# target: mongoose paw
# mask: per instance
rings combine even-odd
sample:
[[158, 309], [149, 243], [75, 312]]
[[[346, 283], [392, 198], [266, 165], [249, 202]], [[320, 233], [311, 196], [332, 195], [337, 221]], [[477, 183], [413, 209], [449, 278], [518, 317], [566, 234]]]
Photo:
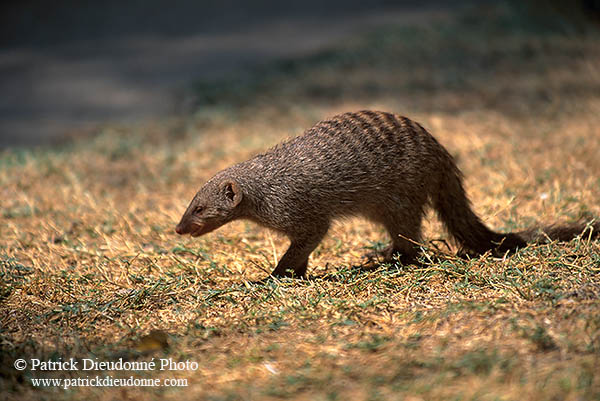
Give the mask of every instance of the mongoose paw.
[[370, 252], [365, 255], [365, 261], [360, 266], [361, 269], [366, 270], [373, 270], [378, 268], [384, 264], [394, 265], [399, 264], [403, 266], [407, 265], [416, 264], [417, 260], [416, 256], [404, 254], [390, 246], [389, 246], [382, 250]]
[[281, 269], [278, 267], [272, 272], [270, 276], [277, 278], [290, 278], [301, 279], [306, 278], [306, 271], [300, 273], [293, 269]]

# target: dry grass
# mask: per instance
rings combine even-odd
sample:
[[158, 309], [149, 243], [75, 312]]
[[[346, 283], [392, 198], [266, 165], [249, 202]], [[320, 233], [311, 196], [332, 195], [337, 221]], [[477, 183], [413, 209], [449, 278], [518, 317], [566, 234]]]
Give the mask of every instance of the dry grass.
[[[197, 240], [175, 236], [174, 226], [197, 187], [219, 169], [246, 158], [334, 113], [361, 108], [395, 110], [422, 122], [459, 159], [475, 209], [491, 227], [506, 230], [600, 213], [600, 38], [597, 33], [568, 35], [549, 29], [542, 32], [521, 29], [507, 6], [479, 9], [439, 22], [437, 27], [399, 26], [377, 33], [319, 57], [274, 69], [264, 80], [238, 83], [217, 102], [187, 118], [131, 127], [109, 127], [90, 140], [56, 149], [5, 152], [0, 158], [0, 343], [0, 385], [5, 399], [248, 399], [549, 400], [600, 399], [600, 244], [581, 237], [567, 243], [532, 246], [507, 259], [457, 260], [445, 248], [442, 256], [428, 243], [423, 266], [384, 266], [368, 273], [353, 268], [367, 251], [386, 240], [382, 230], [358, 219], [338, 224], [312, 256], [308, 280], [253, 282], [266, 276], [286, 247], [285, 239], [249, 223], [236, 222]], [[16, 358], [96, 357], [103, 361], [124, 358], [147, 360], [154, 356], [199, 362], [198, 371], [140, 373], [140, 377], [187, 378], [190, 386], [177, 389], [112, 388], [42, 389], [31, 387], [31, 377], [83, 377], [84, 372], [17, 372], [12, 365]], [[168, 333], [168, 347], [141, 354], [153, 329]], [[427, 239], [446, 238], [434, 217], [426, 225]], [[130, 372], [113, 372], [114, 377], [128, 377]], [[475, 25], [473, 15], [488, 19]]]

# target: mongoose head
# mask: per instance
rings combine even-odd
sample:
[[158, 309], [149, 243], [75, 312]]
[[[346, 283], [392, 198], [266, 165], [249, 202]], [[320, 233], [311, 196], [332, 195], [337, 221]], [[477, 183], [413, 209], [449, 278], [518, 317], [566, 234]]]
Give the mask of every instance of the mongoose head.
[[240, 217], [240, 204], [243, 198], [242, 191], [239, 185], [235, 180], [229, 179], [224, 179], [220, 180], [216, 177], [205, 184], [196, 194], [185, 212], [176, 228], [176, 232], [181, 235], [189, 234], [193, 237], [204, 235], [237, 218]]

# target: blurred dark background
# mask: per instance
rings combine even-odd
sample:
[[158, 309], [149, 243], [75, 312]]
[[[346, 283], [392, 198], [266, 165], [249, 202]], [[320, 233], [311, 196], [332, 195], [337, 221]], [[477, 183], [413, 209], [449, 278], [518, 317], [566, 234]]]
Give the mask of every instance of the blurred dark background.
[[[66, 136], [72, 136], [103, 123], [134, 121], [190, 112], [197, 105], [188, 99], [194, 82], [209, 83], [243, 75], [275, 60], [292, 60], [318, 53], [329, 46], [352, 41], [362, 32], [408, 20], [426, 25], [435, 23], [435, 17], [469, 6], [496, 3], [492, 0], [479, 1], [407, 0], [376, 0], [368, 2], [357, 0], [305, 0], [301, 2], [224, 0], [216, 1], [93, 1], [87, 0], [54, 2], [29, 0], [3, 3], [0, 10], [0, 147], [49, 143]], [[598, 16], [599, 0], [584, 0], [570, 3], [566, 8], [581, 10], [593, 19]], [[548, 7], [544, 2], [530, 2], [533, 7]]]

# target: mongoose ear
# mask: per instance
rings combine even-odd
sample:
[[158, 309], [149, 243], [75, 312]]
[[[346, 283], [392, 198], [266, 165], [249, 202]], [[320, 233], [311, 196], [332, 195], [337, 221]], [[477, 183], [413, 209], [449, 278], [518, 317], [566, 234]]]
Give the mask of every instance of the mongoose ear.
[[228, 200], [232, 202], [234, 207], [240, 203], [242, 199], [242, 192], [240, 187], [238, 183], [234, 181], [225, 181], [222, 186], [224, 193]]

